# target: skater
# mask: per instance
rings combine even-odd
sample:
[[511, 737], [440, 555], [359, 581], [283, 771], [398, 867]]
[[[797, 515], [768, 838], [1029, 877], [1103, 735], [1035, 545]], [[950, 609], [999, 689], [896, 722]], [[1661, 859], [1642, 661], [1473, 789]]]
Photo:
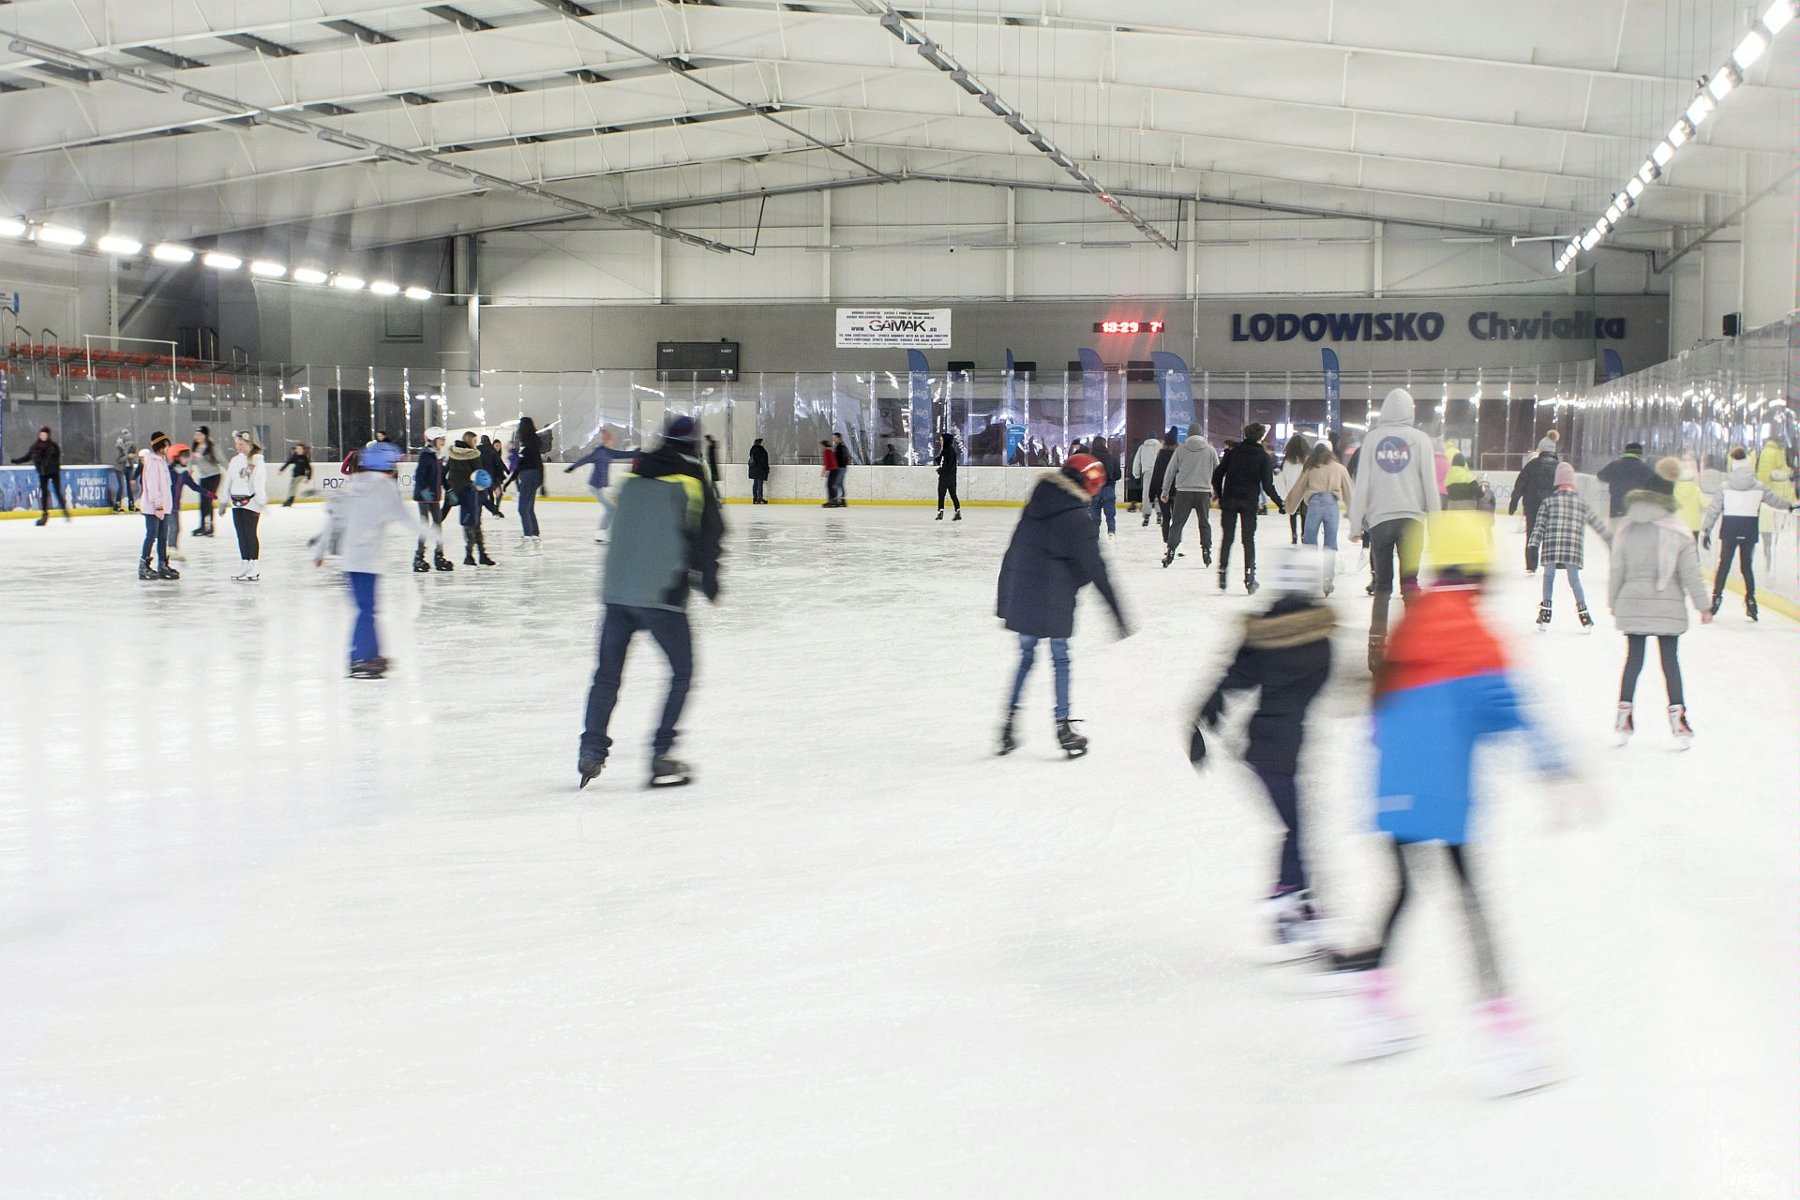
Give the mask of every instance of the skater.
[[1608, 598], [1616, 626], [1627, 638], [1627, 650], [1614, 726], [1617, 742], [1623, 746], [1635, 731], [1633, 704], [1638, 676], [1643, 666], [1649, 637], [1656, 636], [1666, 688], [1669, 726], [1679, 749], [1687, 749], [1693, 739], [1678, 660], [1678, 639], [1688, 628], [1685, 598], [1699, 611], [1701, 624], [1710, 624], [1717, 601], [1709, 608], [1694, 542], [1675, 513], [1671, 482], [1680, 474], [1677, 459], [1662, 459], [1648, 486], [1630, 493], [1625, 516], [1613, 532]]
[[544, 467], [541, 441], [533, 418], [524, 415], [519, 421], [515, 437], [517, 463], [507, 481], [518, 484], [517, 506], [521, 530], [520, 550], [525, 551], [541, 551], [541, 536], [535, 508], [538, 493], [543, 490]]
[[1161, 471], [1161, 490], [1156, 495], [1166, 518], [1164, 525], [1165, 549], [1161, 565], [1167, 569], [1178, 555], [1190, 513], [1197, 515], [1203, 566], [1212, 564], [1212, 539], [1209, 516], [1214, 480], [1219, 464], [1218, 456], [1209, 443], [1197, 433], [1191, 433], [1185, 442], [1174, 450]]
[[1138, 447], [1132, 459], [1130, 473], [1138, 495], [1138, 504], [1131, 507], [1134, 512], [1141, 508], [1143, 513], [1142, 525], [1147, 527], [1158, 499], [1152, 491], [1151, 480], [1160, 447], [1160, 441], [1154, 436], [1146, 438]]
[[465, 543], [464, 566], [497, 566], [486, 550], [481, 523], [485, 492], [492, 482], [487, 470], [481, 466], [482, 456], [473, 431], [465, 433], [459, 443], [450, 447], [444, 474], [445, 503], [440, 522], [453, 506], [460, 510], [459, 520]]
[[288, 496], [281, 507], [291, 507], [300, 493], [304, 484], [312, 479], [313, 471], [309, 446], [304, 442], [297, 442], [277, 473], [291, 472]]
[[704, 437], [705, 457], [708, 473], [708, 481], [715, 490], [720, 490], [722, 486], [722, 476], [719, 457], [720, 453], [717, 441], [710, 433]]
[[[1303, 852], [1297, 772], [1307, 713], [1330, 674], [1333, 614], [1319, 599], [1323, 579], [1319, 554], [1309, 548], [1281, 547], [1268, 577], [1275, 599], [1265, 611], [1244, 618], [1241, 640], [1227, 670], [1196, 716], [1188, 750], [1191, 764], [1202, 767], [1207, 755], [1206, 733], [1217, 730], [1230, 693], [1257, 691], [1257, 706], [1248, 723], [1245, 760], [1264, 787], [1285, 829], [1276, 878], [1264, 905], [1272, 921], [1277, 949], [1285, 956], [1310, 954], [1320, 948], [1313, 887]], [[1330, 451], [1323, 441], [1313, 451]]]
[[199, 525], [192, 531], [195, 536], [210, 537], [215, 536], [214, 510], [225, 470], [224, 461], [210, 434], [209, 427], [202, 425], [197, 430], [190, 453], [190, 476], [196, 488], [200, 507]]
[[1119, 461], [1103, 435], [1096, 435], [1092, 440], [1089, 453], [1102, 464], [1106, 473], [1105, 481], [1091, 503], [1090, 509], [1097, 532], [1104, 519], [1108, 539], [1116, 538], [1117, 514], [1117, 485], [1121, 477]]
[[41, 516], [34, 524], [41, 527], [48, 524], [50, 512], [50, 493], [55, 489], [59, 506], [66, 521], [72, 520], [67, 501], [67, 493], [61, 478], [61, 447], [52, 437], [50, 427], [46, 425], [39, 428], [36, 437], [25, 453], [11, 460], [15, 464], [29, 463], [36, 471], [40, 490]]
[[[395, 474], [401, 450], [389, 441], [372, 442], [359, 453], [355, 471], [327, 506], [327, 531], [315, 544], [315, 566], [323, 565], [323, 546], [335, 545], [356, 609], [349, 651], [349, 677], [363, 679], [382, 679], [390, 663], [380, 652], [377, 622], [377, 589], [385, 527], [390, 524], [421, 533], [419, 545], [424, 546], [420, 523], [401, 500]], [[422, 561], [422, 548], [414, 566]]]
[[179, 547], [181, 531], [181, 503], [184, 490], [196, 490], [190, 472], [190, 447], [183, 443], [175, 443], [170, 446], [166, 454], [171, 472], [171, 499], [165, 524], [169, 559], [179, 562], [185, 561], [185, 556]]
[[[415, 506], [419, 530], [412, 570], [418, 573], [428, 573], [434, 568], [441, 572], [454, 571], [454, 565], [444, 553], [442, 530], [445, 470], [442, 458], [447, 435], [443, 428], [434, 426], [425, 430], [425, 440], [415, 464], [412, 496]], [[429, 563], [426, 556], [428, 548], [433, 552]]]
[[[1303, 434], [1295, 433], [1287, 439], [1284, 449], [1282, 463], [1276, 474], [1277, 489], [1284, 499], [1290, 494], [1304, 470], [1311, 451], [1311, 445]], [[1300, 544], [1304, 513], [1288, 505], [1287, 510], [1291, 546]]]
[[1323, 594], [1328, 597], [1334, 592], [1339, 530], [1342, 510], [1349, 508], [1351, 498], [1352, 481], [1346, 468], [1335, 460], [1330, 443], [1322, 441], [1312, 447], [1302, 473], [1284, 498], [1284, 506], [1290, 514], [1299, 513], [1303, 519], [1302, 538], [1305, 547], [1317, 547], [1323, 540], [1322, 585]]
[[831, 508], [838, 507], [836, 487], [837, 473], [836, 453], [829, 441], [821, 440], [820, 444], [821, 466], [821, 474], [825, 484], [826, 499], [822, 507]]
[[1218, 574], [1219, 591], [1226, 591], [1230, 557], [1235, 535], [1241, 527], [1246, 593], [1253, 594], [1259, 589], [1256, 574], [1256, 521], [1263, 494], [1273, 501], [1278, 512], [1285, 514], [1284, 499], [1275, 488], [1272, 457], [1261, 443], [1268, 429], [1260, 423], [1252, 423], [1244, 427], [1244, 439], [1222, 455], [1213, 472], [1213, 489], [1219, 500], [1222, 521]]
[[231, 577], [238, 581], [254, 582], [260, 579], [259, 563], [260, 549], [258, 526], [267, 501], [267, 473], [261, 446], [257, 444], [252, 433], [246, 430], [232, 433], [236, 452], [227, 469], [226, 485], [240, 557], [240, 571]]
[[[748, 455], [747, 475], [752, 484], [752, 503], [759, 505], [768, 503], [765, 494], [766, 486], [770, 476], [770, 458], [763, 439], [759, 437], [754, 440]], [[889, 451], [891, 456], [893, 450], [890, 444]]]
[[1558, 568], [1564, 571], [1575, 600], [1578, 621], [1583, 632], [1592, 632], [1594, 622], [1588, 610], [1580, 573], [1584, 564], [1584, 528], [1591, 528], [1604, 540], [1611, 534], [1609, 528], [1588, 506], [1576, 491], [1574, 465], [1559, 462], [1553, 471], [1554, 492], [1542, 501], [1537, 513], [1528, 519], [1531, 529], [1527, 560], [1534, 565], [1540, 561], [1544, 567], [1542, 598], [1536, 621], [1538, 632], [1547, 632], [1551, 621], [1554, 584]]
[[1674, 485], [1673, 492], [1677, 513], [1690, 532], [1698, 548], [1704, 514], [1709, 501], [1697, 482], [1697, 474], [1690, 462], [1683, 462], [1678, 478]]
[[1077, 454], [1064, 466], [1043, 474], [1035, 485], [1005, 553], [998, 580], [996, 615], [1018, 636], [1020, 655], [999, 740], [998, 754], [1007, 755], [1017, 748], [1015, 721], [1040, 640], [1049, 639], [1055, 686], [1055, 728], [1059, 746], [1070, 759], [1086, 754], [1089, 740], [1074, 731], [1070, 707], [1070, 641], [1078, 592], [1092, 582], [1111, 609], [1122, 638], [1131, 632], [1110, 578], [1086, 509], [1103, 485], [1106, 471], [1096, 458]]
[[[1764, 505], [1759, 511], [1759, 531], [1763, 555], [1764, 572], [1773, 571], [1773, 550], [1778, 533], [1785, 527], [1787, 520], [1772, 506]], [[1766, 486], [1771, 494], [1788, 502], [1791, 510], [1796, 499], [1796, 491], [1789, 471], [1784, 465], [1773, 469], [1769, 474]]]
[[[1156, 497], [1156, 515], [1161, 533], [1166, 541], [1171, 520], [1171, 504], [1162, 497], [1170, 490], [1167, 485], [1168, 470], [1178, 448], [1177, 431], [1173, 426], [1165, 433], [1150, 469], [1147, 498]], [[1151, 513], [1147, 509], [1143, 524], [1148, 525]]]
[[937, 468], [937, 511], [935, 520], [942, 521], [944, 516], [944, 502], [947, 495], [954, 507], [953, 521], [961, 521], [960, 502], [957, 490], [957, 471], [961, 456], [955, 433], [947, 430], [940, 433], [940, 446], [933, 463]]
[[[1480, 1002], [1479, 1013], [1495, 1095], [1513, 1094], [1552, 1082], [1550, 1062], [1524, 1026], [1524, 1018], [1503, 979], [1468, 851], [1475, 750], [1488, 738], [1515, 731], [1525, 734], [1538, 771], [1556, 777], [1564, 770], [1559, 750], [1525, 712], [1501, 644], [1481, 619], [1479, 599], [1486, 575], [1487, 538], [1476, 513], [1454, 512], [1434, 517], [1431, 524], [1432, 585], [1416, 598], [1391, 642], [1376, 678], [1372, 733], [1377, 757], [1376, 825], [1389, 840], [1398, 879], [1374, 946], [1333, 959], [1342, 980], [1353, 985], [1359, 1012], [1350, 1029], [1349, 1058], [1372, 1059], [1407, 1049], [1417, 1041], [1414, 1028], [1395, 1008], [1387, 964], [1397, 926], [1416, 882], [1413, 872], [1430, 843], [1441, 843], [1461, 898]], [[1365, 474], [1383, 470], [1379, 440], [1375, 458], [1365, 464]]]
[[505, 514], [500, 504], [503, 493], [503, 486], [508, 474], [500, 443], [484, 434], [480, 436], [476, 447], [480, 458], [480, 469], [487, 474], [489, 482], [478, 487], [483, 508], [497, 517], [504, 518]]
[[115, 470], [120, 480], [121, 496], [115, 507], [115, 511], [130, 512], [139, 511], [135, 493], [142, 464], [141, 453], [130, 430], [123, 429], [115, 442]]
[[1418, 571], [1427, 517], [1441, 510], [1430, 438], [1413, 426], [1415, 411], [1413, 396], [1403, 388], [1390, 390], [1358, 453], [1359, 469], [1354, 474], [1349, 519], [1352, 541], [1366, 543], [1374, 573], [1369, 641], [1369, 669], [1375, 670], [1385, 646], [1391, 597], [1396, 583], [1396, 559], [1398, 582], [1404, 601], [1418, 592]]
[[834, 432], [832, 448], [834, 459], [833, 491], [837, 507], [847, 507], [847, 475], [852, 459], [851, 451], [840, 432]]
[[1735, 554], [1742, 574], [1747, 615], [1752, 622], [1759, 619], [1754, 568], [1754, 552], [1759, 533], [1759, 513], [1762, 506], [1787, 511], [1795, 507], [1793, 502], [1773, 492], [1755, 477], [1746, 448], [1736, 447], [1730, 452], [1726, 477], [1720, 489], [1714, 496], [1703, 519], [1702, 543], [1710, 551], [1714, 525], [1719, 525], [1720, 553], [1713, 580], [1711, 613], [1717, 614]]
[[612, 743], [607, 730], [617, 698], [626, 655], [634, 635], [641, 630], [652, 636], [668, 660], [672, 677], [652, 746], [650, 787], [682, 786], [693, 778], [689, 766], [671, 756], [692, 675], [692, 644], [687, 609], [691, 584], [716, 605], [723, 518], [715, 491], [705, 483], [697, 446], [698, 426], [692, 417], [672, 418], [657, 449], [641, 457], [635, 473], [620, 486], [613, 542], [603, 569], [602, 606], [597, 662], [586, 706], [585, 725], [578, 751], [579, 786], [583, 788], [604, 769]]
[[[584, 455], [565, 469], [565, 473], [571, 473], [584, 466], [590, 467], [588, 487], [601, 506], [601, 517], [595, 539], [596, 543], [605, 543], [605, 535], [613, 519], [614, 503], [608, 490], [612, 462], [622, 459], [629, 460], [637, 455], [638, 451], [613, 449], [614, 436], [611, 430], [602, 428], [598, 442]], [[752, 449], [752, 469], [754, 472], [756, 449], [760, 447], [762, 439], [758, 439], [757, 446]], [[758, 485], [757, 494], [762, 494]], [[766, 451], [764, 455], [766, 473]]]
[[899, 453], [893, 443], [889, 442], [885, 444], [884, 452], [880, 460], [880, 465], [887, 466], [896, 466], [901, 465]]
[[1516, 477], [1508, 507], [1508, 516], [1515, 515], [1523, 506], [1526, 544], [1524, 553], [1527, 575], [1535, 575], [1539, 562], [1539, 541], [1534, 535], [1537, 521], [1544, 502], [1556, 490], [1559, 463], [1557, 453], [1559, 433], [1552, 429], [1538, 445], [1536, 456], [1524, 465]]
[[[169, 465], [165, 456], [170, 443], [166, 435], [158, 431], [152, 434], [149, 448], [140, 452], [138, 474], [142, 483], [141, 509], [145, 525], [145, 534], [140, 553], [138, 576], [140, 580], [177, 580], [181, 575], [168, 563], [167, 534], [170, 523], [179, 518], [173, 509], [173, 495]], [[158, 562], [155, 568], [150, 565], [153, 548]]]
[[1655, 471], [1642, 459], [1643, 447], [1641, 442], [1634, 441], [1627, 444], [1621, 457], [1608, 464], [1597, 473], [1597, 478], [1608, 487], [1610, 496], [1609, 517], [1616, 521], [1625, 514], [1630, 494], [1646, 487], [1655, 476]]

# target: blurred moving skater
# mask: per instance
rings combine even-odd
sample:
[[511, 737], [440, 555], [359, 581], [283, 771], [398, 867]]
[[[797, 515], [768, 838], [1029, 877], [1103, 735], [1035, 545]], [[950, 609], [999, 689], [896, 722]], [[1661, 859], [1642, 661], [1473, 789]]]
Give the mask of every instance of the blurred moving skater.
[[310, 451], [306, 442], [296, 442], [290, 454], [276, 473], [290, 472], [288, 496], [281, 507], [291, 507], [301, 492], [303, 485], [312, 479], [313, 473]]
[[1275, 598], [1265, 611], [1244, 617], [1239, 645], [1224, 675], [1196, 715], [1189, 747], [1189, 761], [1198, 769], [1207, 757], [1206, 732], [1217, 730], [1229, 695], [1238, 692], [1258, 692], [1256, 709], [1249, 721], [1244, 759], [1261, 782], [1286, 831], [1279, 854], [1277, 877], [1266, 902], [1278, 953], [1299, 957], [1319, 951], [1318, 916], [1303, 850], [1297, 771], [1307, 712], [1327, 681], [1331, 665], [1330, 637], [1336, 621], [1330, 609], [1319, 601], [1323, 572], [1320, 552], [1313, 547], [1281, 547], [1267, 578]]
[[233, 439], [236, 452], [227, 469], [226, 487], [240, 556], [240, 571], [231, 578], [240, 581], [256, 581], [260, 579], [259, 561], [260, 557], [259, 522], [267, 501], [267, 472], [262, 448], [249, 430], [233, 432]]
[[1136, 492], [1136, 501], [1128, 505], [1128, 511], [1136, 512], [1141, 505], [1144, 513], [1143, 525], [1147, 526], [1156, 500], [1151, 491], [1151, 479], [1160, 446], [1159, 440], [1153, 436], [1146, 438], [1137, 448], [1131, 460], [1130, 477]]
[[1529, 532], [1527, 550], [1528, 565], [1534, 568], [1541, 561], [1544, 569], [1542, 595], [1536, 623], [1539, 632], [1547, 631], [1551, 622], [1554, 585], [1557, 570], [1563, 570], [1575, 599], [1578, 622], [1584, 631], [1591, 631], [1595, 624], [1588, 609], [1580, 573], [1584, 564], [1586, 528], [1591, 528], [1605, 540], [1612, 532], [1576, 492], [1574, 466], [1568, 463], [1556, 463], [1553, 470], [1554, 491], [1541, 501], [1535, 516], [1528, 516]]
[[944, 515], [944, 502], [947, 495], [954, 507], [953, 521], [961, 521], [960, 502], [957, 490], [957, 474], [961, 455], [955, 434], [947, 430], [940, 433], [940, 446], [933, 463], [937, 468], [937, 511], [935, 519], [941, 521]]
[[190, 453], [190, 476], [197, 488], [200, 511], [199, 525], [192, 531], [194, 536], [215, 537], [214, 507], [225, 470], [224, 462], [207, 426], [201, 424], [198, 428]]
[[680, 786], [691, 781], [691, 767], [671, 756], [694, 668], [687, 608], [691, 586], [713, 603], [717, 603], [720, 550], [724, 527], [716, 491], [705, 482], [697, 444], [700, 428], [690, 416], [669, 421], [658, 448], [642, 456], [633, 475], [620, 486], [612, 543], [603, 568], [597, 662], [589, 693], [578, 755], [579, 786], [583, 788], [605, 768], [612, 742], [607, 733], [629, 647], [637, 631], [649, 633], [668, 660], [672, 678], [653, 742], [649, 783], [651, 787]]
[[34, 524], [41, 527], [48, 524], [50, 511], [50, 495], [53, 487], [56, 491], [59, 506], [66, 520], [72, 520], [67, 501], [67, 494], [61, 476], [61, 447], [52, 436], [50, 427], [46, 425], [39, 428], [35, 438], [25, 453], [11, 460], [15, 464], [29, 463], [36, 471], [40, 490], [41, 516]]
[[1685, 600], [1691, 600], [1704, 625], [1712, 620], [1693, 540], [1674, 510], [1673, 483], [1679, 476], [1679, 461], [1667, 457], [1660, 461], [1644, 487], [1629, 493], [1624, 519], [1614, 528], [1609, 583], [1609, 607], [1628, 644], [1614, 725], [1617, 742], [1624, 746], [1634, 732], [1633, 700], [1649, 637], [1656, 636], [1667, 693], [1669, 729], [1682, 750], [1690, 747], [1694, 734], [1688, 720], [1677, 646], [1679, 637], [1689, 628]]
[[1374, 573], [1369, 641], [1369, 669], [1377, 669], [1386, 640], [1390, 603], [1397, 579], [1404, 599], [1415, 593], [1427, 517], [1441, 510], [1432, 441], [1414, 426], [1415, 407], [1412, 395], [1401, 387], [1389, 392], [1358, 453], [1349, 517], [1351, 541], [1366, 541]]
[[[1281, 466], [1276, 474], [1277, 488], [1284, 500], [1289, 495], [1305, 469], [1312, 447], [1304, 435], [1296, 432], [1285, 443]], [[1285, 505], [1290, 533], [1290, 545], [1300, 544], [1303, 527], [1303, 514], [1291, 505]]]
[[1105, 479], [1099, 491], [1095, 494], [1090, 507], [1097, 532], [1104, 518], [1108, 539], [1116, 538], [1117, 516], [1117, 485], [1121, 477], [1119, 460], [1104, 436], [1096, 435], [1090, 445], [1090, 454], [1103, 465], [1105, 472]]
[[[1409, 607], [1376, 674], [1373, 719], [1377, 758], [1377, 828], [1390, 839], [1398, 878], [1376, 944], [1357, 953], [1335, 956], [1334, 967], [1356, 992], [1357, 1016], [1350, 1028], [1349, 1058], [1376, 1058], [1409, 1048], [1418, 1041], [1415, 1026], [1395, 1007], [1387, 957], [1414, 884], [1413, 870], [1421, 844], [1441, 843], [1461, 895], [1480, 999], [1479, 1017], [1493, 1092], [1504, 1096], [1553, 1082], [1551, 1064], [1529, 1031], [1504, 982], [1467, 850], [1473, 795], [1473, 757], [1480, 743], [1514, 730], [1526, 734], [1539, 771], [1560, 776], [1564, 767], [1558, 750], [1525, 711], [1502, 646], [1481, 618], [1479, 602], [1487, 571], [1488, 535], [1477, 512], [1454, 512], [1432, 519], [1431, 553], [1436, 579]], [[1364, 471], [1382, 469], [1372, 460]]]
[[1110, 606], [1122, 636], [1129, 636], [1129, 626], [1108, 574], [1088, 512], [1089, 503], [1104, 483], [1105, 467], [1089, 455], [1073, 455], [1066, 465], [1042, 475], [1033, 489], [1004, 556], [998, 580], [997, 616], [1019, 637], [1020, 655], [996, 752], [1004, 756], [1016, 749], [1015, 720], [1040, 639], [1049, 639], [1055, 686], [1055, 726], [1059, 746], [1071, 759], [1086, 754], [1089, 739], [1074, 732], [1070, 709], [1070, 660], [1068, 644], [1072, 634], [1077, 593], [1091, 582]]
[[323, 564], [323, 546], [334, 545], [356, 609], [349, 651], [350, 678], [382, 679], [390, 663], [380, 652], [377, 622], [377, 590], [385, 527], [390, 524], [416, 531], [421, 524], [401, 499], [395, 473], [401, 456], [399, 447], [388, 441], [372, 442], [358, 454], [354, 472], [327, 505], [327, 533], [316, 543], [315, 566]]
[[[628, 460], [638, 453], [634, 450], [618, 450], [613, 448], [614, 436], [610, 430], [602, 428], [599, 439], [589, 451], [565, 469], [565, 473], [571, 473], [584, 466], [591, 467], [587, 485], [601, 506], [601, 516], [595, 540], [600, 543], [605, 542], [604, 534], [610, 526], [614, 512], [614, 503], [608, 491], [610, 480], [611, 463], [620, 459]], [[761, 446], [761, 438], [751, 452], [751, 471], [754, 478], [756, 452]], [[755, 488], [759, 503], [762, 490], [760, 484]], [[765, 477], [767, 458], [765, 450], [763, 454]]]
[[1342, 514], [1350, 505], [1352, 480], [1344, 466], [1336, 460], [1329, 442], [1319, 441], [1310, 451], [1303, 469], [1284, 497], [1284, 506], [1289, 513], [1301, 515], [1303, 545], [1317, 547], [1322, 539], [1323, 594], [1329, 598], [1334, 590], [1339, 531]]

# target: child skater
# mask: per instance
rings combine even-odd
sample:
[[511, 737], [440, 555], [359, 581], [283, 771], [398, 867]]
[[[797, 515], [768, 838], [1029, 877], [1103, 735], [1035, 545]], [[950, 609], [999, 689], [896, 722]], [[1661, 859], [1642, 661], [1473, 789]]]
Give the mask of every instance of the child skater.
[[1409, 1048], [1417, 1040], [1413, 1025], [1395, 1008], [1388, 959], [1398, 921], [1411, 898], [1418, 861], [1440, 847], [1460, 892], [1480, 1000], [1479, 1014], [1495, 1093], [1505, 1096], [1552, 1082], [1551, 1065], [1531, 1036], [1502, 976], [1468, 854], [1475, 748], [1489, 738], [1513, 731], [1525, 733], [1540, 771], [1562, 774], [1559, 751], [1527, 715], [1501, 645], [1480, 616], [1480, 594], [1485, 582], [1489, 544], [1478, 512], [1452, 512], [1433, 517], [1429, 542], [1435, 581], [1418, 596], [1387, 645], [1374, 685], [1374, 744], [1378, 760], [1376, 827], [1389, 840], [1398, 880], [1374, 946], [1336, 959], [1334, 967], [1355, 985], [1360, 1013], [1351, 1030], [1350, 1058], [1376, 1058]]
[[1330, 637], [1335, 623], [1332, 611], [1319, 600], [1325, 575], [1321, 552], [1313, 546], [1281, 548], [1265, 578], [1275, 596], [1265, 611], [1244, 617], [1242, 637], [1228, 669], [1196, 716], [1188, 756], [1197, 769], [1206, 762], [1206, 732], [1217, 729], [1229, 693], [1258, 691], [1257, 707], [1249, 722], [1245, 760], [1261, 782], [1285, 828], [1277, 877], [1266, 902], [1279, 957], [1303, 957], [1319, 951], [1318, 920], [1302, 844], [1300, 810], [1296, 777], [1307, 712], [1325, 684], [1331, 671]]
[[328, 534], [315, 551], [315, 565], [323, 565], [323, 544], [334, 541], [357, 610], [350, 646], [350, 678], [380, 679], [390, 663], [381, 655], [376, 621], [377, 607], [376, 590], [385, 525], [393, 524], [414, 533], [420, 524], [401, 499], [395, 476], [400, 449], [391, 442], [372, 442], [358, 454], [355, 471], [328, 504]]
[[1635, 691], [1650, 637], [1655, 636], [1666, 687], [1670, 731], [1679, 749], [1689, 748], [1695, 735], [1688, 718], [1677, 649], [1679, 638], [1688, 628], [1687, 605], [1691, 601], [1703, 624], [1711, 623], [1718, 600], [1708, 607], [1697, 552], [1684, 522], [1677, 515], [1673, 488], [1681, 470], [1676, 459], [1663, 458], [1645, 485], [1624, 496], [1625, 512], [1613, 535], [1608, 596], [1617, 629], [1627, 637], [1627, 655], [1622, 675], [1614, 728], [1617, 744], [1626, 746], [1635, 729], [1633, 708]]
[[1605, 523], [1589, 508], [1576, 491], [1574, 465], [1563, 461], [1554, 467], [1552, 492], [1540, 504], [1532, 520], [1528, 542], [1531, 562], [1543, 565], [1542, 598], [1536, 621], [1538, 631], [1547, 632], [1551, 621], [1554, 584], [1558, 569], [1563, 570], [1575, 599], [1577, 617], [1583, 632], [1592, 632], [1594, 622], [1588, 610], [1580, 573], [1584, 563], [1585, 528], [1591, 528], [1604, 539], [1610, 532]]

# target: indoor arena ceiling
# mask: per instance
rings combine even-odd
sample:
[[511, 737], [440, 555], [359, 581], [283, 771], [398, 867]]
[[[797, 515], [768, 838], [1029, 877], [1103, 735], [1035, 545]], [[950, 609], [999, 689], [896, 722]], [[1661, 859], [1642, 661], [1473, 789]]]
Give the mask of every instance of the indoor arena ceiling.
[[[0, 212], [98, 227], [126, 218], [148, 236], [190, 238], [338, 218], [358, 245], [559, 222], [658, 226], [665, 212], [719, 201], [929, 177], [1090, 192], [1096, 218], [1117, 218], [1124, 236], [1173, 237], [1171, 196], [1526, 235], [1580, 234], [1608, 204], [1760, 12], [1740, 4], [1606, 2], [1532, 5], [1386, 0], [916, 0], [893, 9], [877, 0], [459, 0], [0, 0]], [[1756, 155], [1781, 174], [1795, 163], [1798, 22], [1760, 59], [1619, 228], [1615, 244], [1666, 247], [1670, 225], [1704, 226], [1740, 205]]]

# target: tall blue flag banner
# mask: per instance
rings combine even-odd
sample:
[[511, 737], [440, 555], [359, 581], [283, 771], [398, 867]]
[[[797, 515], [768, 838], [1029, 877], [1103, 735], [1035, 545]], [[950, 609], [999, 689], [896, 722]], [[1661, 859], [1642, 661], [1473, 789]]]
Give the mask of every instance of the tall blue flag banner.
[[1003, 379], [1003, 398], [1005, 414], [1009, 421], [1021, 421], [1025, 415], [1018, 404], [1016, 382], [1014, 374], [1015, 360], [1013, 353], [1009, 347], [1005, 352], [1005, 373]]
[[1322, 354], [1326, 410], [1326, 429], [1332, 433], [1341, 433], [1341, 375], [1338, 357], [1333, 349], [1323, 348]]
[[908, 349], [907, 354], [909, 385], [909, 405], [914, 453], [917, 461], [930, 462], [937, 440], [937, 421], [932, 402], [929, 365], [923, 351]]
[[1603, 350], [1603, 360], [1605, 380], [1609, 381], [1617, 379], [1623, 375], [1622, 360], [1618, 350], [1608, 348]]
[[1106, 410], [1106, 384], [1104, 363], [1096, 351], [1089, 348], [1082, 348], [1077, 352], [1081, 367], [1082, 392], [1086, 417], [1094, 423], [1097, 431], [1104, 433], [1109, 425]]
[[1179, 426], [1183, 432], [1197, 421], [1191, 386], [1190, 372], [1184, 361], [1176, 354], [1164, 351], [1153, 351], [1151, 357], [1153, 372], [1163, 400], [1164, 412], [1163, 428], [1173, 425]]

